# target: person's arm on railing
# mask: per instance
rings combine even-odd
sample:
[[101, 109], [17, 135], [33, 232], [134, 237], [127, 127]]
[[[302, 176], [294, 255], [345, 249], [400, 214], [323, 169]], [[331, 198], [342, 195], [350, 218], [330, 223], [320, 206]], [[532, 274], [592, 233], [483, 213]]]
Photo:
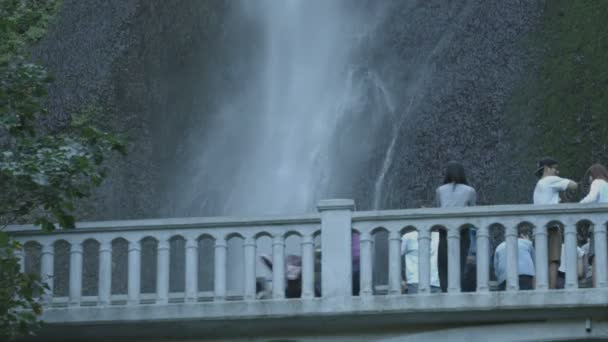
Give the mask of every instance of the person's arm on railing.
[[591, 184], [590, 190], [587, 196], [586, 196], [579, 202], [582, 203], [590, 203], [597, 202], [600, 193], [600, 189], [602, 184], [600, 180], [596, 178]]

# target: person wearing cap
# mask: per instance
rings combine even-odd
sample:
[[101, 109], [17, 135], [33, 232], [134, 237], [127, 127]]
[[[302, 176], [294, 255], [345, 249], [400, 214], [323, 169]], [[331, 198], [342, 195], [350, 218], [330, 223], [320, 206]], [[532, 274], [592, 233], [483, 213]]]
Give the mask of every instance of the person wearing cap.
[[[558, 160], [548, 157], [542, 159], [538, 162], [535, 174], [539, 179], [535, 187], [533, 197], [533, 203], [536, 205], [546, 205], [559, 204], [560, 200], [559, 193], [568, 190], [576, 190], [578, 186], [577, 183], [569, 179], [559, 177]], [[560, 263], [562, 241], [558, 226], [557, 229], [549, 229], [549, 276], [550, 274], [549, 284], [550, 288], [556, 288], [558, 270]]]

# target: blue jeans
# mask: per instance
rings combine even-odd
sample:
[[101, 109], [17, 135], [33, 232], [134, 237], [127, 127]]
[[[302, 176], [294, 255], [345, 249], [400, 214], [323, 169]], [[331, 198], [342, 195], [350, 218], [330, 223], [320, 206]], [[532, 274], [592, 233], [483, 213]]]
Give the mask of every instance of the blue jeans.
[[[418, 292], [418, 284], [416, 283], [414, 284], [407, 284], [407, 294], [417, 294]], [[440, 287], [436, 286], [430, 286], [431, 292], [432, 293], [440, 293], [442, 292]]]

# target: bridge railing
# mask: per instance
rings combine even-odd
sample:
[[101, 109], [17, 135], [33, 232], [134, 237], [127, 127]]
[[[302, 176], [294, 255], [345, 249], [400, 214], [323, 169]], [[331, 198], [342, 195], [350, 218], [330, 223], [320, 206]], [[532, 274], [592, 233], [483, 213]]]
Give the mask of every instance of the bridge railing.
[[[326, 298], [346, 298], [352, 296], [353, 276], [351, 253], [351, 233], [360, 233], [360, 297], [375, 297], [373, 278], [374, 268], [374, 234], [383, 230], [388, 233], [388, 295], [402, 295], [403, 257], [400, 249], [402, 235], [410, 231], [418, 231], [419, 295], [444, 296], [430, 293], [431, 263], [431, 232], [442, 229], [447, 235], [448, 271], [448, 295], [460, 292], [461, 277], [460, 238], [462, 229], [473, 227], [477, 229], [477, 256], [476, 261], [477, 293], [490, 292], [491, 231], [498, 227], [504, 229], [507, 248], [507, 291], [518, 291], [517, 252], [517, 228], [522, 225], [533, 226], [534, 236], [536, 276], [536, 291], [546, 291], [549, 285], [548, 256], [548, 231], [560, 226], [564, 234], [565, 261], [565, 289], [577, 289], [577, 225], [584, 223], [592, 227], [595, 241], [595, 266], [597, 270], [597, 287], [608, 287], [608, 263], [606, 229], [608, 218], [608, 206], [571, 204], [548, 206], [514, 205], [443, 209], [439, 208], [356, 212], [353, 200], [324, 200], [319, 203], [319, 212], [295, 217], [253, 219], [201, 218], [118, 221], [81, 223], [74, 229], [44, 233], [34, 226], [12, 226], [7, 229], [22, 243], [40, 245], [40, 274], [52, 288], [45, 300], [49, 306], [79, 307], [84, 306], [107, 307], [169, 304], [177, 296], [183, 304], [227, 301], [228, 240], [235, 236], [242, 239], [243, 274], [238, 281], [242, 281], [242, 295], [237, 299], [246, 302], [258, 301], [256, 282], [259, 238], [270, 238], [273, 269], [270, 301], [282, 300], [285, 296], [286, 279], [285, 242], [288, 237], [297, 236], [300, 242], [301, 270], [301, 301], [322, 301]], [[112, 281], [115, 265], [113, 244], [118, 238], [128, 242], [127, 265], [127, 294], [112, 294]], [[56, 294], [52, 287], [56, 265], [55, 252], [58, 241], [69, 243], [69, 284], [68, 296]], [[183, 264], [184, 272], [184, 292], [170, 293], [171, 239], [179, 237], [185, 241]], [[146, 239], [155, 240], [155, 293], [142, 294], [142, 270], [150, 266], [142, 262], [142, 242]], [[202, 291], [199, 283], [201, 239], [212, 240], [213, 257], [212, 291]], [[98, 262], [94, 263], [95, 270], [85, 270], [83, 246], [88, 241], [95, 241]], [[83, 296], [83, 273], [97, 273], [96, 296]], [[321, 299], [316, 298], [315, 241], [321, 248]], [[30, 253], [21, 253], [22, 269], [37, 256]]]

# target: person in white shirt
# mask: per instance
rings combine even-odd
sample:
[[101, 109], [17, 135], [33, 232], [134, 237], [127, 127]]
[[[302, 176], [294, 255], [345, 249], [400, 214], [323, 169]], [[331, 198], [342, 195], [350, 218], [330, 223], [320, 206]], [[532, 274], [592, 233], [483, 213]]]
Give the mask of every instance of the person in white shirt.
[[[437, 207], [445, 208], [475, 206], [477, 197], [475, 189], [468, 184], [465, 171], [462, 164], [451, 160], [447, 165], [443, 184], [436, 189], [435, 203]], [[474, 292], [476, 289], [476, 227], [467, 227], [461, 231], [460, 245], [461, 285], [462, 292]], [[440, 238], [438, 250], [438, 265], [440, 282], [443, 292], [447, 289], [447, 240], [445, 234], [440, 234]]]
[[582, 203], [608, 203], [608, 171], [603, 165], [599, 164], [593, 164], [586, 173], [589, 175], [589, 181], [591, 184], [589, 193], [579, 202]]
[[[587, 173], [591, 184], [589, 193], [579, 203], [608, 203], [608, 171], [602, 164], [594, 164], [588, 169]], [[595, 285], [595, 281], [596, 273], [594, 261], [595, 249], [594, 235], [591, 233], [589, 244], [588, 261], [592, 268], [592, 276], [594, 287]]]
[[[533, 203], [536, 205], [546, 205], [559, 204], [560, 200], [559, 193], [568, 190], [576, 190], [579, 184], [569, 179], [559, 177], [558, 161], [552, 158], [547, 157], [539, 160], [535, 174], [539, 179], [535, 187], [533, 197]], [[549, 284], [550, 288], [555, 288], [557, 283], [558, 268], [560, 264], [561, 249], [562, 239], [558, 229], [549, 229]]]
[[[583, 259], [585, 252], [582, 248], [577, 246], [577, 278], [579, 279], [583, 277], [584, 266]], [[564, 263], [563, 262], [559, 265], [556, 284], [556, 289], [563, 289], [565, 286], [565, 272], [566, 272]], [[561, 253], [560, 260], [565, 260], [565, 246], [563, 243], [561, 246]]]
[[[403, 235], [401, 245], [401, 252], [404, 257], [405, 265], [405, 279], [407, 286], [407, 294], [414, 294], [418, 292], [419, 278], [418, 231], [412, 231]], [[439, 232], [431, 232], [430, 255], [430, 279], [431, 293], [437, 293], [441, 292], [438, 268], [438, 258]]]

